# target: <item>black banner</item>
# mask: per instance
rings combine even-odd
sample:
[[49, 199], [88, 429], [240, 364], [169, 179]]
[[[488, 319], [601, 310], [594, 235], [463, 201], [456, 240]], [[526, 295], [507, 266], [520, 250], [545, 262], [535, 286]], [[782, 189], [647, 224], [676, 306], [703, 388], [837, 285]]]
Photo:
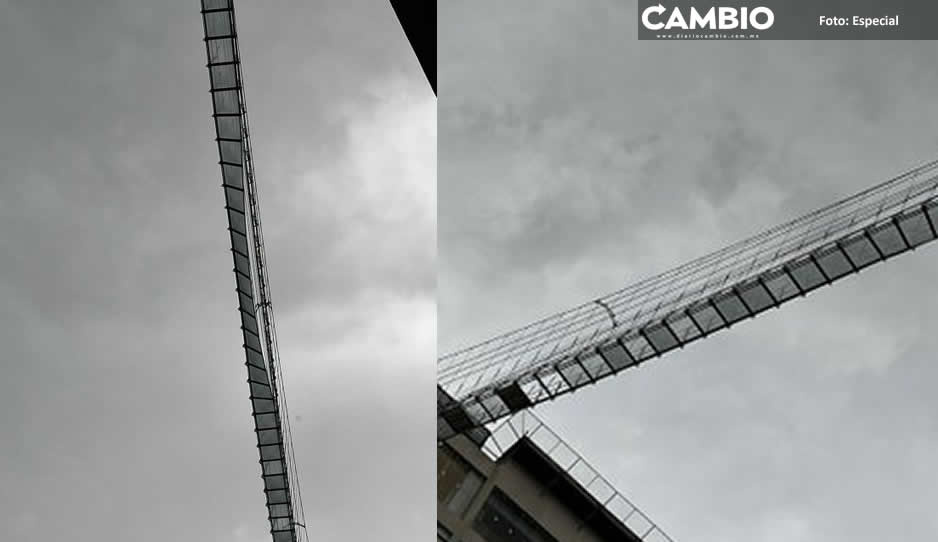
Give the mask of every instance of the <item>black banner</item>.
[[725, 40], [749, 39], [786, 40], [927, 40], [938, 39], [938, 27], [935, 22], [938, 14], [938, 3], [927, 0], [751, 0], [743, 2], [736, 0], [670, 0], [666, 2], [655, 0], [638, 0], [638, 39], [643, 40], [679, 39], [684, 40], [712, 39]]

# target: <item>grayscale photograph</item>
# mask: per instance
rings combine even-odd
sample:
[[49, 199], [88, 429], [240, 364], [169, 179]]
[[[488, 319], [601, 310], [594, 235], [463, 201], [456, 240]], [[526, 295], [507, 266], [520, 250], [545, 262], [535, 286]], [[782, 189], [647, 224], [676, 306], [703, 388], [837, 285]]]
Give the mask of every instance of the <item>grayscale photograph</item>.
[[419, 541], [456, 542], [861, 542], [938, 539], [938, 476], [930, 466], [938, 451], [933, 278], [938, 272], [938, 74], [933, 59], [938, 8], [924, 0], [744, 0], [731, 5], [709, 0], [447, 0], [125, 1], [0, 0], [0, 339], [4, 344], [0, 398], [0, 542], [190, 542]]
[[736, 40], [654, 39], [635, 35], [645, 12], [646, 28], [686, 28], [675, 7], [654, 2], [479, 1], [439, 4], [438, 200], [437, 534], [439, 541], [488, 542], [650, 541], [655, 542], [932, 540], [938, 537], [938, 481], [931, 464], [937, 455], [934, 289], [938, 253], [932, 244], [938, 223], [938, 113], [933, 42], [892, 40]]
[[432, 408], [435, 341], [436, 101], [434, 89], [391, 2], [374, 0], [260, 1], [194, 0], [184, 2], [0, 0], [0, 279], [3, 357], [0, 386], [0, 541], [169, 542], [291, 542], [355, 540], [420, 540], [433, 527]]

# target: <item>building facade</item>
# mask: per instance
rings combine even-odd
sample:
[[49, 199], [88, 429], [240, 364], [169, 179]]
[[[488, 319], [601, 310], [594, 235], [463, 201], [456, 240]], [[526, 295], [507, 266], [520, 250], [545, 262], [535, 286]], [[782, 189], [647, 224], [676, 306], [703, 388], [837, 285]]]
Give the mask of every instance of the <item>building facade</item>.
[[602, 542], [611, 541], [634, 542], [671, 542], [668, 537], [616, 491], [539, 420], [529, 413], [522, 413], [511, 419], [485, 441], [483, 446], [464, 436], [458, 436], [438, 444], [438, 542]]

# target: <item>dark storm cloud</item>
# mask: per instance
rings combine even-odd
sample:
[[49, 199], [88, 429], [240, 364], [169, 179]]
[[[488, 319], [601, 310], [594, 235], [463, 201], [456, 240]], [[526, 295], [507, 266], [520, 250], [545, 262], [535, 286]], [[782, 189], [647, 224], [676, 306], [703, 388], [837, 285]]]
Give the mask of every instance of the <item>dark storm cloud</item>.
[[[63, 531], [76, 541], [264, 540], [269, 537], [246, 386], [216, 152], [198, 2], [0, 2], [0, 241], [4, 377], [0, 386], [0, 483], [0, 540], [32, 541]], [[414, 539], [432, 528], [431, 421], [431, 374], [434, 245], [435, 101], [388, 4], [380, 2], [283, 2], [273, 8], [239, 2], [238, 20], [272, 285], [311, 539]], [[359, 522], [361, 506], [370, 511], [370, 522]]]
[[[444, 353], [596, 297], [836, 200], [935, 157], [938, 104], [930, 95], [938, 79], [928, 43], [695, 42], [655, 43], [635, 40], [634, 2], [488, 2], [441, 5], [439, 148], [440, 344]], [[677, 353], [543, 408], [548, 420], [676, 540], [875, 540], [899, 531], [902, 537], [932, 538], [938, 531], [926, 504], [934, 499], [934, 478], [922, 467], [938, 449], [938, 431], [928, 412], [925, 383], [934, 379], [930, 358], [935, 247], [928, 247]]]

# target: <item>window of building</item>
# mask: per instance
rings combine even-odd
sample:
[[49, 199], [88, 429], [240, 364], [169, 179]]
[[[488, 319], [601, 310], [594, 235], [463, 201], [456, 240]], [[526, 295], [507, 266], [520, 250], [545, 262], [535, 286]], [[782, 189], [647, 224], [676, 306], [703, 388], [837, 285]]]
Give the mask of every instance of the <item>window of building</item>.
[[438, 449], [437, 465], [438, 469], [437, 487], [438, 491], [438, 502], [456, 514], [461, 515], [466, 511], [481, 487], [483, 482], [482, 476], [466, 461], [457, 455], [452, 449], [445, 445], [440, 445]]
[[473, 522], [473, 529], [478, 533], [488, 542], [558, 542], [549, 534], [532, 518], [498, 488], [494, 488]]

